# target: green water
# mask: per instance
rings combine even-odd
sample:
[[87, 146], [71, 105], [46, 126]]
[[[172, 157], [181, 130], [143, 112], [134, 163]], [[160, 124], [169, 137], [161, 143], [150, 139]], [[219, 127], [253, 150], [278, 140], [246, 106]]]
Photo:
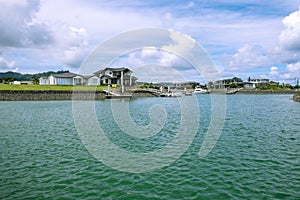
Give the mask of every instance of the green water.
[[[31, 102], [0, 102], [0, 199], [300, 199], [300, 104], [290, 100], [291, 95], [227, 95], [227, 111], [224, 129], [214, 149], [203, 160], [197, 156], [209, 124], [210, 112], [210, 100], [209, 95], [198, 95], [201, 114], [200, 126], [191, 146], [179, 159], [168, 166], [151, 172], [143, 173], [131, 173], [114, 170], [95, 159], [85, 147], [77, 134], [72, 115], [72, 101]], [[173, 139], [180, 120], [180, 110], [176, 98], [143, 98], [130, 101], [131, 115], [134, 121], [140, 125], [146, 125], [149, 121], [148, 111], [151, 105], [159, 104], [164, 106], [168, 115], [163, 130], [152, 138], [140, 139], [129, 137], [120, 131], [112, 119], [110, 108], [110, 101], [100, 101], [96, 102], [97, 115], [102, 127], [108, 130], [107, 137], [120, 147], [128, 151], [145, 152], [150, 152], [161, 148]]]

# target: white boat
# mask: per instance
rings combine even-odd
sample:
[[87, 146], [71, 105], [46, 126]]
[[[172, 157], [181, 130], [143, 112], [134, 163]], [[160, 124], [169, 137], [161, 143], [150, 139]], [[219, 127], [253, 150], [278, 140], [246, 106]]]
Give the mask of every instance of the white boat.
[[194, 93], [199, 94], [205, 94], [209, 93], [209, 91], [198, 86], [196, 86], [194, 92]]

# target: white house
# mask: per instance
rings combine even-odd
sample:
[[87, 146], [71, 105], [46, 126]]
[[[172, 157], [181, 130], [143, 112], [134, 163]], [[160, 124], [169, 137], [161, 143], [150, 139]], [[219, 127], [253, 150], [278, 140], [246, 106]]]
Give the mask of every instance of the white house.
[[106, 68], [102, 70], [100, 70], [96, 72], [92, 75], [81, 75], [69, 72], [65, 73], [57, 74], [52, 74], [48, 77], [41, 77], [39, 80], [40, 85], [106, 85], [115, 84], [119, 86], [132, 86], [136, 84], [137, 77], [132, 76], [132, 72], [130, 69], [126, 68], [122, 67], [124, 68]]
[[88, 76], [83, 76], [84, 78], [84, 84], [87, 85], [100, 85], [100, 78], [98, 76], [94, 75], [90, 75]]
[[269, 79], [251, 79], [249, 78], [247, 82], [244, 83], [244, 88], [249, 89], [254, 89], [260, 86], [267, 86], [269, 82]]
[[12, 85], [31, 85], [34, 83], [31, 81], [14, 81], [9, 83]]
[[100, 78], [95, 75], [85, 76], [83, 76], [78, 74], [67, 72], [69, 73], [53, 74], [52, 74], [48, 77], [41, 77], [39, 80], [40, 85], [100, 85]]
[[49, 85], [75, 85], [81, 83], [83, 78], [77, 74], [68, 72], [69, 73], [53, 74], [52, 74], [48, 77], [49, 81]]
[[255, 83], [249, 82], [245, 82], [244, 84], [244, 88], [247, 89], [255, 89], [256, 87]]
[[39, 80], [39, 84], [42, 85], [49, 85], [50, 83], [49, 82], [49, 78], [47, 77], [40, 77]]

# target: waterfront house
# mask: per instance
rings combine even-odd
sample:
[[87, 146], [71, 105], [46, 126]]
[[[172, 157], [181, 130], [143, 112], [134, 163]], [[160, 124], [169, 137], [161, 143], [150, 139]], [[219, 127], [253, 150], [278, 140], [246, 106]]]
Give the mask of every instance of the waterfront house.
[[249, 83], [250, 82], [255, 84], [255, 87], [262, 86], [267, 86], [269, 82], [269, 79], [250, 79]]
[[82, 75], [69, 72], [65, 73], [57, 74], [52, 74], [48, 77], [41, 77], [39, 80], [39, 84], [42, 85], [109, 85], [113, 84], [119, 86], [131, 86], [136, 85], [136, 80], [138, 79], [131, 74], [133, 73], [130, 69], [122, 67], [124, 68], [106, 68], [102, 70], [100, 70], [91, 75]]
[[94, 73], [94, 74], [100, 78], [100, 85], [104, 85], [115, 84], [119, 86], [123, 85], [126, 86], [131, 86], [136, 85], [136, 80], [138, 79], [131, 74], [133, 73], [130, 69], [123, 67], [121, 68], [106, 68], [102, 70], [100, 70]]
[[56, 74], [52, 74], [48, 77], [49, 81], [49, 85], [79, 85], [83, 83], [83, 77], [74, 73], [68, 72], [66, 73]]
[[215, 81], [213, 84], [214, 89], [219, 89], [233, 87], [243, 87], [243, 82], [241, 78], [235, 77], [234, 78], [228, 79], [224, 79]]
[[14, 81], [9, 83], [12, 85], [31, 85], [34, 83], [31, 81]]
[[39, 84], [42, 85], [49, 85], [49, 78], [45, 76], [41, 77], [39, 79]]
[[34, 83], [31, 81], [14, 81], [9, 83], [12, 85], [31, 85]]
[[244, 82], [244, 88], [247, 89], [255, 89], [256, 87], [255, 83], [249, 82]]
[[85, 76], [69, 72], [68, 73], [54, 74], [52, 74], [48, 77], [41, 77], [39, 80], [39, 84], [42, 85], [100, 85], [100, 79], [98, 76], [94, 75], [89, 75]]
[[84, 85], [94, 86], [96, 85], [100, 85], [100, 78], [98, 76], [94, 75], [85, 75], [87, 76], [83, 76], [84, 80]]
[[248, 82], [244, 82], [244, 88], [249, 89], [254, 89], [258, 87], [263, 87], [268, 85], [269, 83], [269, 79], [252, 79], [249, 77], [247, 81]]

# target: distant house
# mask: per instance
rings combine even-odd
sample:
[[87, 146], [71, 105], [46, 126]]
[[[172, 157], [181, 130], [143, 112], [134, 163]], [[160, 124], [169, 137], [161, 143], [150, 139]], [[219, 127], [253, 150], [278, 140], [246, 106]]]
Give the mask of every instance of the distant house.
[[14, 81], [9, 83], [12, 85], [31, 85], [34, 83], [31, 81]]
[[214, 82], [213, 85], [214, 89], [219, 89], [233, 87], [243, 87], [243, 82], [241, 78], [235, 77], [230, 79], [225, 79], [219, 80]]
[[39, 80], [39, 84], [42, 85], [49, 85], [49, 78], [44, 76], [45, 77], [40, 77]]
[[84, 85], [92, 85], [90, 86], [95, 85], [93, 86], [97, 85], [100, 85], [100, 78], [98, 76], [94, 75], [90, 75], [88, 76], [83, 76], [84, 80]]
[[244, 88], [247, 89], [255, 89], [256, 88], [255, 83], [249, 82], [244, 82]]
[[254, 89], [258, 87], [268, 86], [267, 85], [269, 84], [269, 79], [251, 79], [249, 78], [247, 82], [244, 82], [244, 88], [249, 89]]
[[117, 85], [121, 86], [123, 82], [124, 87], [125, 86], [131, 86], [136, 85], [136, 80], [138, 79], [131, 74], [133, 73], [130, 69], [122, 67], [123, 68], [106, 68], [102, 70], [100, 70], [94, 73], [94, 74], [100, 78], [100, 85], [116, 84]]
[[52, 74], [48, 77], [49, 81], [49, 85], [80, 85], [83, 81], [83, 77], [74, 73], [67, 72], [67, 73], [56, 74]]

